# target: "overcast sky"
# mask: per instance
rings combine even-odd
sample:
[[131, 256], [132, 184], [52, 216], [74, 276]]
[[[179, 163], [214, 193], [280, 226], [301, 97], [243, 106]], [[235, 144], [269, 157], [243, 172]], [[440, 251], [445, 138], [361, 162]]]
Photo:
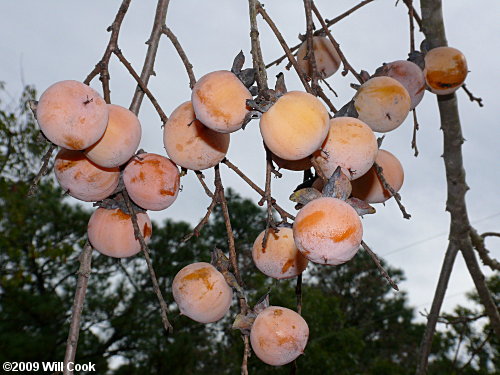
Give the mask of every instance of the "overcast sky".
[[[391, 200], [385, 206], [377, 205], [378, 213], [364, 218], [364, 240], [393, 266], [402, 268], [408, 279], [399, 286], [409, 295], [411, 304], [420, 310], [429, 309], [446, 247], [449, 216], [445, 211], [446, 184], [442, 157], [442, 138], [435, 96], [427, 92], [417, 110], [421, 129], [418, 134], [419, 157], [415, 158], [411, 149], [412, 123], [410, 116], [401, 127], [387, 135], [383, 145], [400, 159], [405, 169], [405, 182], [401, 192], [403, 202], [412, 216], [411, 220], [404, 220], [395, 202]], [[0, 79], [13, 99], [18, 98], [24, 84], [32, 84], [41, 92], [57, 81], [72, 79], [82, 81], [101, 58], [110, 36], [105, 30], [112, 22], [121, 1], [2, 0], [0, 4]], [[470, 73], [466, 81], [469, 89], [484, 100], [484, 109], [470, 102], [462, 90], [457, 93], [464, 136], [464, 160], [470, 192], [466, 193], [470, 220], [480, 232], [500, 230], [500, 201], [497, 196], [500, 177], [498, 142], [500, 134], [498, 104], [500, 81], [497, 50], [500, 37], [500, 1], [494, 0], [476, 2], [465, 0], [443, 0], [448, 44], [461, 50], [467, 58]], [[247, 1], [221, 0], [216, 1], [172, 0], [168, 11], [167, 24], [177, 36], [191, 61], [197, 78], [213, 70], [229, 69], [235, 55], [242, 49], [250, 62], [250, 45]], [[349, 62], [358, 70], [363, 69], [371, 73], [382, 63], [406, 58], [409, 48], [408, 13], [402, 2], [395, 8], [393, 0], [376, 0], [331, 28]], [[168, 115], [180, 104], [190, 98], [188, 79], [180, 60], [168, 39], [161, 40], [155, 67], [156, 76], [150, 79], [150, 89]], [[151, 31], [156, 1], [134, 0], [121, 27], [119, 45], [127, 59], [140, 72], [147, 47], [145, 43]], [[245, 130], [232, 134], [228, 158], [260, 185], [264, 186], [265, 164], [257, 122], [253, 121]], [[151, 213], [152, 219], [161, 220], [167, 217], [196, 224], [210, 203], [192, 174], [182, 179], [183, 190], [172, 207], [160, 213]], [[274, 0], [264, 4], [290, 46], [296, 44], [298, 34], [306, 31], [302, 1]], [[142, 149], [163, 154], [161, 123], [151, 104], [145, 98], [139, 117], [143, 127]], [[134, 80], [116, 60], [112, 59], [110, 67], [112, 103], [128, 107], [135, 88]], [[464, 299], [464, 293], [474, 287], [460, 254], [453, 272], [444, 306], [448, 311]], [[301, 173], [283, 171], [283, 179], [273, 181], [273, 194], [281, 205], [294, 212], [288, 196], [301, 179]], [[356, 80], [350, 75], [343, 77], [338, 73], [327, 80], [340, 96], [330, 98], [337, 108], [350, 100], [354, 92], [348, 85]], [[259, 18], [264, 59], [269, 62], [282, 54], [281, 47], [265, 23]], [[316, 4], [325, 18], [333, 18], [354, 5], [358, 1], [339, 0], [335, 1], [317, 0]], [[259, 200], [258, 196], [225, 167], [221, 166], [223, 181], [244, 196]], [[293, 73], [285, 71], [288, 90], [301, 90], [302, 86]], [[275, 75], [284, 70], [284, 64], [269, 70], [270, 84], [274, 84]], [[488, 240], [493, 256], [500, 257], [498, 240]], [[91, 85], [101, 92], [99, 79], [95, 79]], [[207, 180], [212, 181], [213, 173], [209, 170]], [[417, 47], [423, 38], [417, 33]]]

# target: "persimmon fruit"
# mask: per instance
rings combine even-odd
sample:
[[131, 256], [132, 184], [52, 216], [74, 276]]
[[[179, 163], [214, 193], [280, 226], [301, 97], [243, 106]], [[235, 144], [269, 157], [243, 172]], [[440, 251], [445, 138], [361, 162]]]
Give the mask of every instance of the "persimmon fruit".
[[68, 192], [68, 194], [77, 199], [88, 202], [93, 202], [105, 199], [115, 190], [118, 185], [120, 176], [120, 172], [118, 168], [106, 168], [99, 166], [87, 159], [81, 151], [73, 150], [69, 150], [62, 148], [55, 157], [54, 168], [55, 175], [62, 189]]
[[388, 132], [393, 130], [400, 126], [406, 118], [410, 110], [411, 102], [410, 95], [403, 85], [393, 78], [381, 76], [383, 77], [374, 77], [365, 82], [358, 90], [354, 98], [354, 106], [359, 115], [359, 119], [371, 127], [373, 131], [380, 132]]
[[297, 91], [290, 91], [279, 98], [268, 111], [263, 114], [260, 120], [260, 130], [264, 141], [270, 151], [279, 157], [286, 160], [299, 160], [308, 156], [318, 149], [326, 137], [329, 129], [329, 119], [327, 110], [321, 102], [314, 96], [308, 93]]
[[121, 106], [108, 104], [109, 116], [107, 127], [103, 136], [94, 144], [84, 151], [86, 156], [92, 161], [98, 165], [109, 168], [121, 166], [127, 162], [135, 153], [139, 145], [141, 138], [141, 125], [139, 120], [135, 114], [129, 110]]
[[425, 66], [424, 73], [427, 84], [431, 91], [439, 95], [443, 95], [450, 94], [456, 91], [464, 82], [468, 73], [467, 61], [463, 53], [456, 48], [448, 47], [437, 47], [427, 52], [425, 56]]
[[357, 179], [364, 174], [370, 169], [374, 162], [378, 151], [377, 141], [375, 135], [370, 127], [360, 120], [350, 117], [338, 117], [330, 120], [330, 127], [328, 135], [319, 150], [314, 153], [314, 158], [319, 166], [327, 177], [330, 177], [339, 165], [343, 170], [343, 173], [351, 179]]
[[245, 117], [248, 112], [246, 100], [252, 99], [251, 93], [243, 84], [236, 75], [229, 71], [220, 70], [212, 72], [205, 75], [197, 81], [192, 91], [191, 99], [196, 118], [206, 126], [217, 132], [226, 133], [230, 133], [238, 130], [242, 127]]
[[261, 272], [270, 277], [277, 279], [284, 279], [296, 277], [306, 269], [308, 261], [298, 250], [295, 244], [293, 236], [293, 229], [285, 227], [278, 227], [279, 231], [275, 231], [274, 229], [270, 229], [266, 245], [264, 248], [262, 245], [265, 231], [261, 232], [254, 242], [252, 251], [252, 255], [255, 265]]
[[97, 142], [105, 132], [108, 121], [108, 107], [97, 91], [79, 81], [67, 80], [55, 83], [45, 90], [37, 103], [37, 120], [43, 134], [53, 143], [61, 147], [72, 150], [83, 150]]
[[[315, 36], [313, 38], [313, 49], [316, 65], [316, 69], [322, 79], [332, 76], [339, 68], [341, 63], [340, 57], [330, 40], [327, 37]], [[297, 54], [297, 61], [302, 70], [310, 77], [312, 77], [312, 69], [310, 59], [305, 59], [307, 52], [307, 41], [304, 41], [299, 48]]]
[[344, 263], [350, 260], [358, 251], [362, 238], [363, 230], [360, 219], [356, 211], [348, 204], [340, 199], [328, 197], [322, 197], [313, 200], [305, 205], [298, 213], [293, 225], [293, 232], [296, 246], [302, 254], [312, 262], [331, 265], [336, 265]]
[[159, 211], [168, 208], [176, 199], [179, 191], [180, 181], [180, 176], [177, 166], [169, 159], [163, 156], [152, 153], [144, 153], [136, 156], [128, 163], [123, 172], [123, 178], [124, 184], [131, 199], [140, 207], [147, 210]]
[[223, 275], [211, 264], [203, 262], [198, 262], [186, 266], [179, 271], [174, 278], [172, 286], [172, 293], [181, 313], [182, 314], [200, 323], [210, 323], [220, 320], [229, 310], [232, 300], [233, 293], [231, 288], [225, 280]]
[[163, 140], [166, 152], [172, 161], [182, 167], [193, 170], [202, 170], [210, 168], [218, 164], [225, 156], [229, 147], [230, 135], [217, 132], [207, 127], [196, 119], [193, 109], [192, 103], [188, 101], [182, 104], [174, 110], [164, 127]]
[[[139, 240], [135, 236], [131, 215], [125, 213], [118, 208], [114, 209], [98, 208], [92, 215], [88, 224], [88, 238], [93, 248], [105, 255], [116, 258], [123, 258], [132, 256], [140, 252], [141, 248]], [[150, 219], [147, 213], [139, 212], [136, 215], [140, 231], [146, 243], [148, 243], [152, 233], [152, 227]]]
[[309, 328], [306, 321], [296, 312], [287, 308], [276, 306], [269, 306], [258, 314], [252, 326], [250, 334], [250, 340], [253, 351], [259, 359], [268, 364], [274, 366], [280, 366], [291, 362], [304, 352], [309, 336]]

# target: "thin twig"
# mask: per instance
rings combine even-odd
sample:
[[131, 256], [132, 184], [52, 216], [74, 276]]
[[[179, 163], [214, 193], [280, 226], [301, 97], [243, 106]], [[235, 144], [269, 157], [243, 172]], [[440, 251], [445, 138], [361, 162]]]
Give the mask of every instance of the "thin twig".
[[414, 156], [417, 157], [419, 153], [417, 145], [417, 132], [419, 129], [419, 124], [417, 118], [416, 109], [414, 109], [412, 110], [413, 114], [413, 124], [414, 122], [413, 130], [413, 134], [411, 143], [411, 147], [414, 151]]
[[313, 45], [313, 31], [312, 8], [312, 0], [304, 0], [304, 5], [306, 20], [306, 48], [307, 46], [306, 54], [303, 60], [308, 60], [308, 64], [310, 68], [311, 78], [311, 87], [314, 94], [317, 95], [318, 89], [318, 74], [316, 60]]
[[470, 365], [477, 354], [481, 353], [483, 348], [487, 342], [488, 342], [494, 331], [493, 330], [489, 330], [488, 333], [485, 338], [478, 347], [475, 348], [471, 356], [467, 362], [459, 369], [459, 372], [463, 371], [464, 369]]
[[215, 207], [219, 201], [218, 197], [219, 195], [219, 190], [217, 186], [214, 193], [209, 192], [212, 194], [212, 200], [209, 206], [205, 215], [202, 219], [196, 226], [193, 230], [192, 232], [185, 236], [182, 240], [182, 242], [186, 242], [194, 236], [199, 236], [201, 230], [208, 222], [212, 212]]
[[204, 176], [202, 172], [200, 171], [195, 171], [196, 177], [197, 177], [205, 192], [209, 197], [213, 199], [214, 197], [214, 195], [208, 187], [204, 179]]
[[164, 24], [161, 31], [169, 38], [177, 52], [182, 61], [184, 65], [189, 78], [189, 85], [192, 90], [197, 80], [196, 79], [193, 70], [193, 66], [190, 62], [186, 54], [177, 38], [173, 32]]
[[[143, 86], [147, 86], [151, 75], [154, 75], [154, 66], [160, 38], [162, 34], [162, 29], [165, 24], [166, 15], [170, 0], [158, 0], [154, 21], [150, 37], [146, 43], [148, 47], [140, 78], [140, 82], [142, 82]], [[130, 106], [129, 109], [137, 115], [140, 109], [145, 91], [141, 85], [138, 85]]]
[[122, 22], [129, 7], [131, 0], [123, 0], [112, 24], [108, 29], [111, 33], [110, 39], [103, 56], [99, 62], [96, 65], [92, 72], [88, 75], [84, 81], [85, 84], [89, 85], [93, 78], [99, 74], [103, 89], [103, 96], [106, 103], [111, 103], [109, 82], [110, 78], [109, 71], [109, 64], [110, 58], [113, 52], [118, 46], [118, 38]]
[[218, 190], [219, 201], [221, 205], [228, 239], [229, 255], [230, 262], [231, 262], [234, 274], [239, 285], [242, 286], [243, 284], [240, 273], [238, 265], [237, 255], [235, 246], [234, 235], [231, 224], [227, 202], [225, 196], [224, 189], [221, 178], [219, 165], [214, 167], [215, 173], [215, 185]]
[[471, 240], [474, 248], [478, 253], [480, 258], [484, 265], [488, 266], [494, 271], [500, 271], [500, 262], [495, 259], [490, 257], [488, 251], [485, 246], [485, 238], [491, 236], [495, 236], [500, 237], [500, 233], [488, 232], [479, 235], [475, 229], [471, 227], [470, 232]]
[[[266, 192], [258, 186], [249, 178], [236, 166], [227, 159], [225, 159], [221, 162], [234, 171], [241, 178], [255, 191], [263, 198]], [[289, 213], [276, 203], [276, 199], [272, 198], [273, 206], [281, 217], [284, 222], [286, 219], [295, 220], [295, 216], [294, 216]]]
[[253, 64], [256, 74], [256, 79], [258, 87], [259, 93], [268, 89], [267, 78], [267, 74], [266, 69], [263, 58], [260, 44], [258, 27], [257, 20], [257, 12], [258, 0], [249, 0], [250, 33], [251, 43], [251, 51]]
[[39, 183], [42, 177], [47, 173], [49, 168], [48, 165], [53, 152], [57, 147], [57, 145], [51, 143], [49, 148], [46, 152], [42, 158], [42, 163], [41, 167], [39, 171], [31, 183], [27, 194], [28, 197], [32, 196], [36, 191]]
[[473, 94], [466, 86], [466, 84], [464, 84], [463, 83], [462, 88], [466, 93], [471, 101], [476, 101], [480, 107], [482, 107], [484, 106], [482, 102], [482, 98], [476, 97]]
[[271, 152], [265, 146], [266, 156], [266, 171], [265, 188], [264, 195], [258, 205], [262, 205], [264, 201], [267, 203], [267, 208], [266, 227], [264, 235], [262, 242], [262, 247], [264, 250], [267, 246], [267, 242], [269, 234], [270, 229], [276, 230], [276, 225], [274, 221], [272, 209], [271, 183], [271, 175], [272, 165]]
[[377, 175], [385, 190], [389, 191], [389, 192], [395, 199], [405, 219], [410, 219], [411, 215], [407, 213], [407, 212], [404, 206], [401, 201], [401, 197], [386, 180], [383, 173], [383, 169], [378, 163], [374, 163], [373, 165], [375, 169]]
[[162, 109], [158, 102], [147, 87], [145, 82], [143, 82], [126, 58], [123, 55], [119, 49], [115, 49], [113, 52], [118, 58], [129, 72], [136, 81], [139, 87], [141, 88], [142, 92], [146, 94], [155, 108], [164, 126], [168, 120], [167, 116]]
[[70, 327], [68, 336], [64, 361], [63, 375], [72, 375], [73, 372], [67, 363], [74, 362], [78, 343], [82, 311], [83, 309], [88, 282], [90, 276], [91, 270], [92, 253], [93, 249], [89, 242], [87, 241], [83, 248], [79, 258], [80, 266], [77, 273], [78, 277], [72, 311]]
[[420, 17], [415, 9], [412, 4], [412, 0], [403, 0], [405, 4], [409, 9], [410, 10], [413, 17], [417, 23], [420, 29], [421, 31], [422, 29], [422, 18]]
[[328, 38], [333, 45], [339, 56], [343, 64], [344, 68], [343, 75], [346, 75], [349, 70], [359, 82], [361, 84], [365, 83], [360, 74], [356, 72], [349, 62], [347, 60], [340, 48], [340, 46], [334, 38], [329, 30], [327, 25], [324, 20], [319, 11], [312, 1], [312, 9], [321, 25]]
[[[364, 0], [358, 4], [340, 15], [336, 17], [331, 20], [325, 20], [329, 28], [336, 23], [350, 15], [354, 12], [362, 7], [367, 4], [375, 0]], [[276, 64], [277, 65], [281, 63], [286, 57], [286, 54], [266, 65], [266, 69]], [[300, 43], [290, 48], [292, 52], [298, 49], [302, 43]], [[321, 29], [314, 32], [314, 36], [321, 35], [323, 29]]]
[[394, 290], [399, 291], [399, 289], [397, 285], [388, 274], [381, 264], [381, 263], [378, 257], [370, 248], [364, 241], [363, 242], [362, 240], [361, 245], [364, 249], [370, 256], [383, 276], [389, 283]]
[[413, 6], [413, 0], [408, 0], [408, 4], [409, 12], [408, 10], [409, 17], [409, 21], [410, 41], [410, 53], [411, 53], [415, 52], [415, 48], [414, 27], [414, 14], [415, 10]]
[[134, 231], [135, 238], [140, 242], [141, 250], [145, 257], [148, 269], [152, 283], [154, 291], [158, 299], [160, 307], [160, 313], [163, 326], [167, 334], [173, 332], [173, 327], [170, 323], [167, 316], [168, 312], [168, 307], [165, 301], [161, 292], [154, 268], [151, 261], [149, 249], [146, 243], [143, 235], [139, 227], [136, 213], [128, 195], [127, 191], [124, 189], [122, 193], [124, 199], [129, 212], [130, 212]]
[[248, 375], [248, 357], [249, 359], [251, 353], [250, 348], [249, 336], [247, 335], [242, 334], [242, 338], [244, 343], [244, 349], [242, 362], [241, 369], [241, 374], [244, 375]]

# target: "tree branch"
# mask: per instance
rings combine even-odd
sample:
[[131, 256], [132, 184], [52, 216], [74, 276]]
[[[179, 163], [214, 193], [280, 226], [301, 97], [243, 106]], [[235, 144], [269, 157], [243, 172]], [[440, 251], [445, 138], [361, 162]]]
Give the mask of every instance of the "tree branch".
[[[163, 25], [165, 25], [165, 20], [170, 0], [158, 0], [154, 22], [151, 34], [146, 44], [148, 44], [148, 48], [140, 78], [140, 81], [147, 87], [151, 75], [154, 75], [154, 66], [160, 38], [162, 34]], [[144, 94], [145, 93], [142, 86], [138, 85], [130, 106], [129, 109], [137, 115], [139, 112], [142, 102]]]
[[162, 28], [162, 33], [166, 35], [169, 38], [177, 52], [182, 61], [184, 65], [189, 78], [189, 85], [192, 90], [197, 80], [196, 79], [193, 70], [193, 66], [190, 62], [186, 54], [174, 33], [164, 24]]
[[74, 372], [69, 370], [67, 364], [75, 360], [80, 328], [81, 318], [88, 282], [91, 270], [92, 253], [93, 249], [89, 242], [87, 241], [79, 257], [80, 265], [78, 272], [77, 271], [78, 277], [72, 311], [70, 327], [68, 336], [64, 361], [64, 366], [63, 375], [72, 375]]
[[361, 243], [361, 245], [363, 248], [370, 256], [376, 265], [382, 275], [389, 283], [394, 290], [399, 291], [399, 287], [397, 285], [388, 274], [381, 264], [381, 263], [378, 257], [363, 240]]

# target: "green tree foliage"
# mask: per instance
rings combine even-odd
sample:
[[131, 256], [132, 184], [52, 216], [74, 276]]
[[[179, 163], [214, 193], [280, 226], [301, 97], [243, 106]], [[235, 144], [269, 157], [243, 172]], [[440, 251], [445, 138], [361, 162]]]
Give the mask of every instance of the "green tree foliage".
[[[34, 89], [27, 88], [19, 104], [11, 106], [0, 102], [0, 213], [0, 361], [59, 361], [63, 358], [78, 267], [78, 255], [84, 243], [89, 211], [69, 202], [50, 176], [45, 176], [35, 197], [26, 198], [29, 182], [35, 174], [47, 143], [40, 141], [34, 121], [26, 111], [26, 101], [34, 96]], [[166, 220], [160, 225], [154, 224], [150, 249], [159, 283], [170, 308], [169, 314], [175, 331], [170, 337], [163, 331], [157, 302], [143, 257], [139, 255], [130, 259], [116, 260], [94, 253], [76, 361], [96, 363], [99, 374], [129, 375], [142, 374], [238, 374], [243, 347], [240, 332], [231, 330], [232, 320], [238, 311], [235, 302], [229, 315], [219, 322], [204, 326], [180, 315], [170, 293], [173, 276], [184, 266], [195, 261], [208, 261], [215, 246], [227, 251], [226, 231], [221, 210], [217, 206], [200, 236], [183, 243], [182, 238], [193, 229], [188, 223]], [[369, 257], [362, 251], [351, 261], [339, 267], [324, 267], [311, 264], [304, 276], [303, 295], [303, 315], [310, 327], [310, 340], [304, 356], [297, 361], [298, 373], [313, 374], [410, 374], [414, 372], [415, 358], [423, 328], [414, 322], [414, 310], [408, 306], [405, 293], [395, 293], [381, 277]], [[435, 338], [430, 374], [444, 374], [463, 367], [462, 374], [491, 374], [497, 364], [494, 359], [498, 352], [498, 338], [493, 338], [488, 327], [477, 324], [481, 312], [459, 307], [447, 320], [462, 319], [463, 323], [450, 325], [449, 329]], [[270, 304], [296, 308], [295, 280], [274, 281], [257, 271], [251, 259], [252, 243], [265, 226], [265, 212], [251, 201], [240, 197], [229, 189], [227, 195], [242, 275], [251, 305], [270, 290]], [[251, 374], [289, 374], [290, 366], [276, 368], [263, 364], [253, 355], [248, 362]], [[402, 271], [384, 265], [396, 281], [404, 280]], [[499, 278], [491, 279], [491, 290], [500, 293]]]

